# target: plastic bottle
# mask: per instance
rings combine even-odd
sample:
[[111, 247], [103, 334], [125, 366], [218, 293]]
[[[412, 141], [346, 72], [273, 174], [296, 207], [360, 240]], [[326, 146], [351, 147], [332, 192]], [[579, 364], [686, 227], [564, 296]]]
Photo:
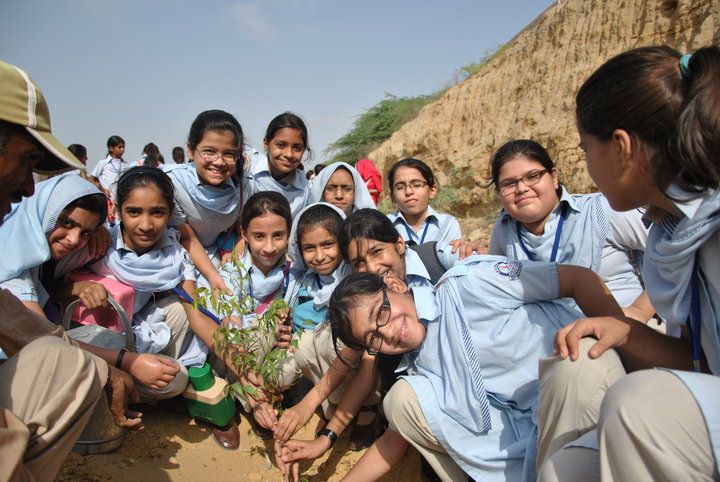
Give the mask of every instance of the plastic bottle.
[[205, 363], [202, 367], [192, 367], [188, 369], [190, 383], [183, 394], [190, 414], [196, 420], [203, 420], [219, 427], [224, 427], [229, 423], [235, 414], [235, 405], [231, 397], [225, 395], [228, 381], [213, 375], [209, 364]]

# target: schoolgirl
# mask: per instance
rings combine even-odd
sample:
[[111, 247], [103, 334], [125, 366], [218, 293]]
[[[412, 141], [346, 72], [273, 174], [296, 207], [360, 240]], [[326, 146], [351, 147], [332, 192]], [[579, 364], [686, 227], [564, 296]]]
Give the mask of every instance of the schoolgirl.
[[355, 210], [366, 208], [374, 208], [375, 204], [362, 177], [352, 166], [343, 162], [338, 162], [326, 167], [313, 181], [310, 191], [308, 203], [327, 202], [341, 209], [346, 217]]
[[[103, 258], [90, 265], [89, 269], [100, 276], [115, 279], [133, 288], [134, 296], [132, 319], [136, 353], [166, 354], [168, 366], [179, 366], [179, 371], [167, 386], [160, 389], [138, 385], [139, 393], [150, 398], [168, 398], [180, 394], [187, 384], [187, 371], [177, 360], [187, 350], [188, 317], [197, 316], [197, 312], [180, 303], [170, 290], [179, 286], [191, 294], [195, 289], [194, 268], [185, 249], [179, 244], [179, 235], [174, 229], [166, 229], [174, 204], [172, 180], [159, 168], [142, 166], [132, 168], [119, 179], [117, 190], [118, 223], [111, 230], [111, 246]], [[94, 281], [73, 281], [67, 288], [73, 297], [78, 297], [87, 308], [97, 308], [107, 303], [108, 292], [104, 285]], [[128, 353], [126, 363], [132, 364], [134, 354]]]
[[15, 205], [0, 229], [0, 236], [4, 241], [4, 253], [0, 260], [0, 286], [10, 291], [30, 309], [44, 316], [46, 308], [57, 321], [57, 313], [52, 312], [52, 303], [48, 303], [56, 281], [71, 271], [89, 260], [89, 256], [81, 251], [96, 228], [104, 223], [107, 213], [107, 202], [104, 196], [94, 185], [78, 176], [70, 174], [64, 174], [37, 184], [34, 195]]
[[169, 225], [176, 228], [181, 233], [181, 242], [189, 254], [197, 271], [197, 285], [211, 288], [218, 293], [228, 289], [218, 270], [221, 261], [218, 252], [217, 238], [221, 233], [235, 228], [242, 207], [243, 187], [233, 179], [243, 152], [243, 132], [239, 123], [231, 114], [220, 110], [208, 110], [199, 114], [191, 125], [187, 144], [188, 156], [194, 162], [164, 167], [173, 182], [175, 197], [175, 209]]
[[290, 112], [286, 112], [274, 118], [268, 126], [263, 142], [267, 155], [255, 157], [248, 174], [248, 193], [252, 194], [262, 191], [274, 191], [282, 194], [288, 199], [293, 217], [297, 215], [307, 202], [308, 192], [308, 184], [303, 170], [300, 166], [306, 152], [310, 152], [308, 141], [308, 132], [304, 121], [298, 116]]
[[503, 209], [493, 229], [490, 242], [490, 253], [521, 260], [554, 261], [590, 268], [601, 276], [622, 307], [631, 305], [643, 291], [639, 269], [647, 237], [647, 229], [641, 220], [642, 214], [638, 209], [619, 213], [609, 206], [606, 197], [601, 194], [588, 194], [572, 195], [561, 185], [552, 159], [542, 146], [532, 140], [513, 140], [500, 147], [491, 159], [492, 180]]
[[[587, 449], [588, 444], [560, 449], [544, 463], [541, 479], [575, 478], [612, 480], [710, 480], [719, 477], [720, 420], [717, 408], [720, 401], [720, 281], [717, 264], [720, 235], [720, 172], [717, 161], [720, 142], [720, 119], [716, 107], [720, 98], [720, 50], [714, 45], [684, 56], [669, 47], [646, 47], [625, 52], [607, 61], [586, 80], [576, 96], [576, 114], [581, 148], [585, 150], [588, 172], [614, 209], [624, 211], [649, 205], [646, 218], [652, 221], [643, 262], [643, 280], [652, 305], [669, 326], [688, 326], [689, 338], [670, 338], [624, 318], [583, 318], [557, 334], [557, 349], [561, 359], [550, 365], [542, 380], [549, 390], [541, 393], [541, 406], [556, 407], [546, 410], [544, 438], [562, 440], [562, 433], [579, 434], [593, 427], [577, 427], [577, 409], [599, 414], [594, 442], [599, 450]], [[592, 369], [592, 378], [623, 368], [635, 372], [616, 381], [603, 396], [604, 387], [590, 392], [581, 385]], [[550, 396], [563, 387], [602, 401], [599, 411], [585, 410], [580, 402]], [[582, 336], [598, 338], [579, 345]], [[548, 443], [558, 450], [563, 445]]]
[[430, 167], [422, 161], [411, 158], [406, 158], [395, 163], [388, 173], [388, 180], [391, 199], [398, 205], [398, 211], [388, 215], [402, 237], [407, 242], [413, 244], [421, 244], [433, 241], [446, 242], [461, 239], [461, 230], [458, 222], [453, 215], [436, 212], [430, 205], [431, 200], [437, 195], [438, 189], [434, 175]]
[[539, 358], [552, 352], [552, 341], [556, 330], [581, 316], [570, 304], [556, 298], [573, 296], [585, 313], [616, 314], [622, 313], [597, 275], [583, 268], [552, 263], [521, 262], [493, 256], [474, 256], [451, 269], [443, 276], [435, 292], [436, 301], [417, 292], [409, 293], [403, 281], [391, 275], [383, 277], [367, 273], [355, 273], [341, 282], [331, 298], [329, 313], [334, 334], [346, 344], [371, 356], [405, 354], [408, 375], [394, 385], [384, 400], [384, 411], [390, 426], [348, 474], [348, 480], [377, 480], [404, 456], [409, 444], [415, 446], [443, 480], [466, 480], [469, 476], [476, 480], [534, 480], [534, 431], [533, 412], [538, 396], [537, 364]]
[[[5, 254], [0, 261], [0, 277], [2, 287], [8, 289], [30, 309], [44, 316], [46, 311], [52, 320], [59, 321], [59, 313], [55, 307], [54, 300], [62, 301], [68, 293], [63, 292], [68, 284], [59, 282], [65, 275], [92, 259], [85, 247], [93, 231], [104, 222], [107, 206], [105, 196], [89, 182], [71, 173], [67, 173], [37, 184], [34, 195], [15, 205], [0, 229], [0, 237], [5, 240]], [[180, 368], [165, 365], [157, 355], [139, 355], [131, 354], [125, 360], [125, 369], [145, 386], [165, 387]], [[113, 364], [117, 361], [119, 352], [80, 344], [84, 348]]]

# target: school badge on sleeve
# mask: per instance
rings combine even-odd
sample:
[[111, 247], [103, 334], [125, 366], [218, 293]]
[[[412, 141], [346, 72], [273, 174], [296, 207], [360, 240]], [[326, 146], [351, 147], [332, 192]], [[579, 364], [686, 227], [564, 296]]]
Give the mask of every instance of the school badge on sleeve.
[[522, 268], [522, 262], [508, 260], [506, 261], [497, 262], [494, 267], [497, 273], [501, 275], [506, 276], [511, 280], [519, 279]]

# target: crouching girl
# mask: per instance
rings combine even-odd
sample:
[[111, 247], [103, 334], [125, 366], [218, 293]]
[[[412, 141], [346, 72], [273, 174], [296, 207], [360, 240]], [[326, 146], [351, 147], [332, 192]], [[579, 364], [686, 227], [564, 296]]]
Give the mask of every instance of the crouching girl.
[[536, 427], [532, 416], [538, 397], [538, 359], [552, 353], [554, 332], [582, 315], [559, 297], [573, 297], [585, 313], [622, 313], [601, 279], [587, 269], [550, 263], [520, 262], [492, 256], [474, 256], [451, 269], [442, 277], [435, 291], [435, 297], [413, 296], [403, 281], [390, 274], [383, 277], [367, 273], [354, 273], [341, 282], [332, 296], [328, 314], [334, 334], [349, 347], [366, 350], [369, 355], [403, 353], [409, 375], [396, 383], [385, 398], [384, 408], [390, 427], [370, 448], [348, 475], [346, 480], [376, 480], [404, 456], [409, 443], [417, 448], [443, 480], [466, 480], [468, 475], [477, 480], [530, 480], [534, 478]]

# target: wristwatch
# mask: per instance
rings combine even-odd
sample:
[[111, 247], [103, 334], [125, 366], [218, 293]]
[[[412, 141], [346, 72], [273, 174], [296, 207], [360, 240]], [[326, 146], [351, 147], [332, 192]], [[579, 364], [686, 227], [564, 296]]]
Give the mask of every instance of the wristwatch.
[[330, 446], [331, 448], [336, 441], [338, 436], [335, 432], [329, 429], [325, 428], [323, 428], [317, 432], [317, 436], [327, 436], [330, 441]]

